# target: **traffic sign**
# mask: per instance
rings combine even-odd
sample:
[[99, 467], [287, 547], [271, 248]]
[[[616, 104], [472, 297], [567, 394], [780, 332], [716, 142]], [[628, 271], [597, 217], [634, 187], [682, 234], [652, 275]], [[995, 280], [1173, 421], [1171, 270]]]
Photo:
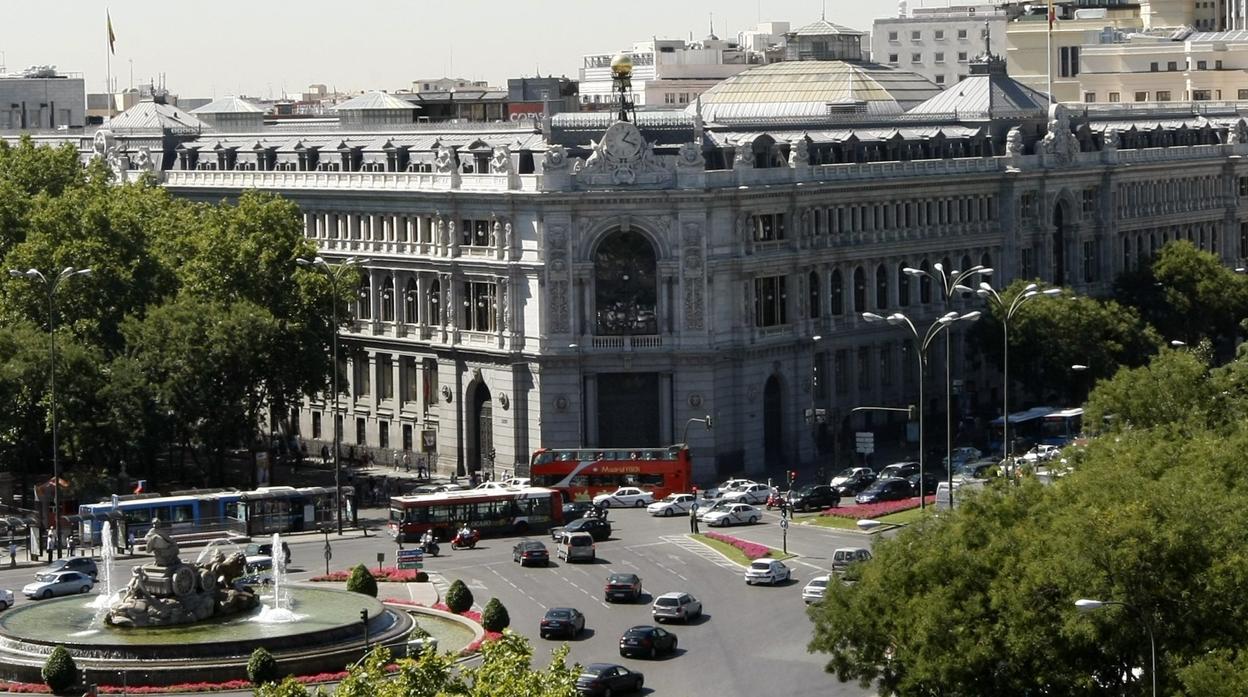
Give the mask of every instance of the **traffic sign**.
[[868, 455], [874, 453], [874, 436], [873, 432], [855, 432], [856, 447], [856, 451], [864, 455]]
[[403, 549], [398, 551], [397, 565], [399, 569], [419, 569], [423, 568], [423, 552], [419, 549]]
[[780, 527], [783, 529], [787, 529], [789, 526], [789, 520], [786, 518], [782, 518], [780, 522]]

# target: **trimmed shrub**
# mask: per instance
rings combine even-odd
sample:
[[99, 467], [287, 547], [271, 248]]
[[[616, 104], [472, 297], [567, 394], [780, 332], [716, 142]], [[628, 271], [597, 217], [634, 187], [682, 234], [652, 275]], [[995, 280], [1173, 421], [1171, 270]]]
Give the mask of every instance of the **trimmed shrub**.
[[264, 647], [258, 647], [252, 653], [247, 664], [247, 676], [254, 686], [266, 683], [276, 683], [280, 678], [280, 670], [276, 660]]
[[49, 656], [41, 671], [41, 676], [45, 684], [55, 693], [64, 691], [78, 683], [79, 675], [77, 666], [69, 652], [63, 646], [57, 645]]
[[491, 598], [485, 607], [482, 613], [482, 625], [487, 631], [494, 632], [501, 632], [509, 626], [510, 620], [508, 612], [504, 605], [496, 598]]
[[468, 610], [472, 607], [474, 600], [473, 595], [466, 585], [462, 580], [457, 579], [451, 585], [448, 590], [445, 601], [447, 606], [453, 613], [460, 614]]
[[429, 580], [428, 574], [423, 570], [417, 572], [415, 576], [415, 581], [421, 583], [428, 582]]
[[351, 572], [346, 584], [346, 590], [370, 596], [375, 598], [378, 594], [378, 588], [376, 580], [367, 567], [363, 564], [359, 564], [352, 568]]

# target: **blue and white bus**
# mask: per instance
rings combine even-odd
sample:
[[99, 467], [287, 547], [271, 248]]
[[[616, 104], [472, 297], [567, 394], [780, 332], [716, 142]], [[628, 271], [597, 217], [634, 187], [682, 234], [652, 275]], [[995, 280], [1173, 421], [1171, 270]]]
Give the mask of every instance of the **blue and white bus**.
[[1039, 442], [1047, 445], [1064, 446], [1069, 444], [1082, 434], [1082, 421], [1084, 410], [1080, 408], [1067, 408], [1053, 411], [1042, 419], [1041, 435]]

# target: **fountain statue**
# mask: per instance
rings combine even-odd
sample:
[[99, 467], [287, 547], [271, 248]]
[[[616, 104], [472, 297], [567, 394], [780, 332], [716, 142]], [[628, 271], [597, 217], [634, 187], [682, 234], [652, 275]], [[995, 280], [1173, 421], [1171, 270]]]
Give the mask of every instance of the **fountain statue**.
[[234, 581], [244, 573], [246, 556], [239, 551], [227, 556], [218, 551], [205, 563], [189, 564], [180, 561], [178, 544], [170, 535], [168, 523], [157, 519], [145, 538], [146, 549], [153, 554], [155, 561], [135, 568], [130, 582], [117, 601], [109, 609], [105, 619], [108, 624], [121, 627], [156, 627], [188, 624], [251, 610], [258, 605], [257, 595], [248, 587], [235, 587]]

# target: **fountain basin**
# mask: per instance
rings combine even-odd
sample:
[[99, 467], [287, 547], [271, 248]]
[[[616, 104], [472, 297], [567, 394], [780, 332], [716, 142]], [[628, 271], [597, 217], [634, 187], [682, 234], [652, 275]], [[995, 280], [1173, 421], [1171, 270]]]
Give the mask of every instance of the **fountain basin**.
[[[254, 648], [264, 647], [272, 653], [285, 673], [304, 674], [340, 671], [365, 653], [365, 629], [359, 611], [368, 610], [368, 646], [385, 643], [397, 657], [405, 654], [406, 638], [414, 623], [408, 612], [390, 609], [376, 599], [352, 592], [315, 587], [290, 586], [288, 610], [300, 618], [293, 622], [263, 622], [264, 609], [190, 625], [138, 628], [109, 627], [100, 621], [91, 596], [76, 596], [28, 604], [0, 615], [0, 678], [28, 682], [41, 682], [39, 672], [51, 651], [60, 644], [73, 655], [86, 681], [107, 685], [163, 685], [200, 681], [220, 682], [246, 678], [246, 662]], [[422, 614], [420, 624], [439, 637], [442, 651], [463, 648], [443, 643], [448, 636], [457, 644], [466, 631], [434, 631], [433, 625], [451, 620]]]

